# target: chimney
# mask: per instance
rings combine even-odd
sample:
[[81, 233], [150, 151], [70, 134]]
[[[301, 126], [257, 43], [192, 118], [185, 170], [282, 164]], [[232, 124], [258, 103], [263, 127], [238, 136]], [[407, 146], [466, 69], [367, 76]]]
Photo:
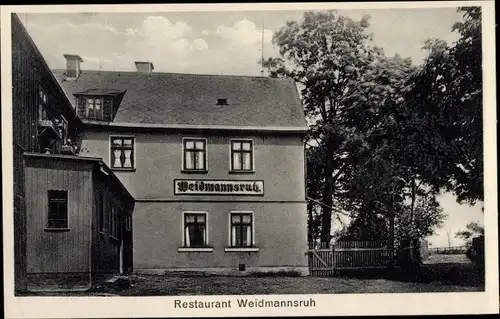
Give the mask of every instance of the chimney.
[[154, 69], [153, 63], [149, 62], [147, 62], [135, 61], [136, 68], [138, 73], [142, 73], [151, 74]]
[[64, 54], [64, 56], [66, 60], [66, 74], [67, 78], [72, 79], [77, 79], [81, 73], [80, 63], [84, 61], [83, 60], [79, 55], [69, 54]]

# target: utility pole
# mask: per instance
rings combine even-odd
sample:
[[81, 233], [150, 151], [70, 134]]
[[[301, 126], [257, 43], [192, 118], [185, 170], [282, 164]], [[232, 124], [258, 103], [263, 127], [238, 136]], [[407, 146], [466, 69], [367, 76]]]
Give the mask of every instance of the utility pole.
[[448, 248], [451, 248], [451, 240], [450, 235], [450, 231], [448, 228], [447, 232], [448, 244]]
[[264, 74], [264, 39], [264, 18], [262, 15], [262, 29], [261, 46], [261, 75], [263, 78]]

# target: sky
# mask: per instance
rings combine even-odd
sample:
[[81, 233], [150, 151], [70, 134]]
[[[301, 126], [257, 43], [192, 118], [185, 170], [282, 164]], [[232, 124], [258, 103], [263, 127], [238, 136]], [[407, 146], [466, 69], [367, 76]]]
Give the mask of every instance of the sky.
[[[148, 61], [153, 63], [156, 72], [199, 73], [234, 75], [260, 75], [261, 68], [257, 62], [261, 59], [263, 47], [264, 58], [278, 56], [278, 52], [272, 43], [272, 35], [290, 20], [300, 20], [304, 11], [288, 11], [173, 12], [103, 13], [19, 13], [20, 18], [51, 68], [65, 68], [64, 54], [78, 54], [85, 60], [81, 66], [83, 70], [96, 70], [135, 71], [134, 61]], [[462, 19], [456, 8], [420, 8], [411, 9], [338, 10], [342, 14], [358, 21], [364, 14], [371, 17], [368, 32], [373, 33], [373, 43], [383, 48], [388, 57], [397, 53], [403, 57], [410, 57], [414, 64], [421, 64], [426, 54], [421, 49], [426, 38], [439, 38], [451, 43], [459, 37], [451, 31], [453, 23]], [[457, 204], [454, 195], [447, 193], [438, 198], [448, 217], [443, 228], [438, 230], [436, 235], [428, 238], [434, 247], [448, 246], [448, 233], [450, 233], [451, 245], [461, 245], [462, 241], [454, 237], [455, 233], [464, 228], [468, 222], [477, 221], [483, 225], [482, 205], [470, 206]]]
[[[204, 73], [221, 74], [260, 75], [260, 67], [257, 62], [261, 59], [262, 34], [264, 38], [264, 57], [278, 56], [278, 52], [272, 44], [272, 35], [284, 25], [287, 20], [299, 20], [305, 11], [239, 11], [223, 12], [210, 12], [92, 13], [40, 13], [20, 14], [21, 19], [51, 67], [56, 68], [64, 67], [63, 53], [79, 54], [84, 60], [83, 69], [98, 69], [100, 64], [102, 70], [135, 70], [134, 61], [141, 60], [153, 62], [156, 72]], [[372, 17], [368, 32], [373, 34], [375, 44], [382, 47], [389, 56], [399, 53], [402, 57], [410, 57], [418, 65], [425, 55], [421, 48], [426, 37], [437, 37], [449, 42], [455, 40], [457, 35], [451, 32], [452, 24], [462, 18], [455, 8], [422, 8], [420, 9], [395, 9], [339, 10], [341, 14], [358, 20], [366, 14]]]

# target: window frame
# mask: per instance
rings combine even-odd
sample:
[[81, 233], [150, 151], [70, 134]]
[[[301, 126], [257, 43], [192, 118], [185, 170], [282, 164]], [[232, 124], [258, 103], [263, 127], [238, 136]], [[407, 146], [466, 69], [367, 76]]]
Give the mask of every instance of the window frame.
[[[103, 107], [104, 103], [104, 99], [103, 97], [91, 96], [87, 96], [83, 99], [85, 99], [85, 118], [93, 120], [100, 121], [104, 120], [103, 115], [104, 117]], [[97, 101], [99, 101], [100, 107], [100, 118], [97, 118], [95, 110], [96, 102]], [[89, 101], [92, 101], [93, 117], [89, 117]]]
[[[119, 171], [135, 171], [137, 163], [136, 160], [137, 146], [136, 139], [134, 135], [109, 135], [109, 166], [112, 170]], [[130, 167], [114, 167], [113, 164], [113, 149], [115, 149], [118, 147], [113, 147], [113, 139], [117, 139], [115, 138], [128, 139], [132, 139], [132, 157], [131, 155], [132, 162], [132, 166]], [[123, 149], [123, 147], [119, 149]]]
[[[178, 248], [178, 252], [213, 252], [213, 247], [209, 245], [209, 229], [208, 227], [209, 215], [207, 211], [183, 211], [182, 214], [181, 228], [182, 240], [182, 246]], [[187, 246], [186, 243], [186, 217], [189, 215], [205, 215], [205, 241], [204, 246], [199, 247]]]
[[[69, 214], [69, 190], [67, 189], [50, 189], [48, 190], [47, 191], [47, 208], [46, 225], [45, 230], [48, 231], [66, 231], [70, 230], [69, 225], [70, 225]], [[66, 220], [65, 227], [51, 227], [50, 222], [52, 220], [56, 220], [53, 218], [51, 218], [51, 205], [54, 201], [55, 200], [51, 200], [51, 195], [50, 197], [51, 192], [64, 192], [65, 194], [66, 213], [65, 220]]]
[[[224, 248], [226, 252], [236, 251], [246, 251], [250, 252], [254, 251], [258, 251], [260, 249], [256, 247], [255, 234], [255, 216], [253, 211], [231, 211], [228, 215], [228, 247]], [[251, 230], [251, 246], [233, 246], [232, 239], [232, 225], [233, 227], [232, 218], [233, 215], [251, 215], [251, 224], [250, 222]]]
[[[181, 172], [190, 173], [208, 173], [208, 142], [207, 138], [195, 137], [182, 137], [182, 147]], [[200, 169], [198, 168], [186, 168], [186, 155], [188, 151], [186, 148], [186, 144], [190, 141], [195, 143], [202, 141], [204, 146], [203, 150], [204, 154], [204, 167]], [[193, 150], [200, 152], [200, 150]]]
[[[229, 139], [229, 173], [255, 173], [255, 154], [254, 139]], [[241, 154], [250, 153], [250, 169], [245, 169], [241, 168], [239, 169], [235, 169], [234, 166], [233, 153], [240, 153], [240, 161], [241, 167], [243, 162], [242, 160], [243, 156]], [[250, 151], [242, 151], [242, 143], [250, 143]], [[241, 143], [241, 150], [234, 150], [234, 143]]]

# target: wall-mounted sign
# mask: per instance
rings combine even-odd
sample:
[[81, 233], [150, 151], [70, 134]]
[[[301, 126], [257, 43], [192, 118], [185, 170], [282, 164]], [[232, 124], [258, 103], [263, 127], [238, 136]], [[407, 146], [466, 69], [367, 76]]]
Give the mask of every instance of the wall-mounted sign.
[[180, 180], [174, 180], [174, 195], [182, 195], [186, 194], [191, 195], [264, 195], [264, 181], [251, 181], [247, 180], [243, 181], [237, 180], [229, 181], [231, 180], [189, 180], [184, 179]]

